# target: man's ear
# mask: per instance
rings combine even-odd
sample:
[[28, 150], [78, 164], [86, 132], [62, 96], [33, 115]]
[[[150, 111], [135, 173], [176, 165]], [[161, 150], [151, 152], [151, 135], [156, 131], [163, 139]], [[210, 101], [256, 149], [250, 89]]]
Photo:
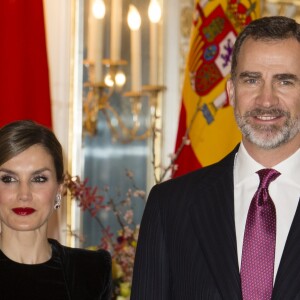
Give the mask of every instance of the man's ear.
[[229, 79], [226, 84], [226, 88], [229, 100], [230, 105], [234, 107], [235, 106], [234, 95], [235, 94], [234, 89], [234, 85], [232, 79]]

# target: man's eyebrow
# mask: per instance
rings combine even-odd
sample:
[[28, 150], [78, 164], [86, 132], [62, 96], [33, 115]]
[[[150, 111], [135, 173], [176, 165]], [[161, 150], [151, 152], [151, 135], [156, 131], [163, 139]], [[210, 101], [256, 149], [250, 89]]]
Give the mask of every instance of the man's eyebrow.
[[245, 71], [243, 72], [241, 72], [238, 77], [241, 78], [261, 78], [262, 76], [263, 75], [259, 72], [255, 72]]
[[274, 78], [278, 80], [290, 80], [299, 81], [299, 79], [297, 75], [289, 73], [281, 73], [283, 74], [278, 74], [274, 75]]

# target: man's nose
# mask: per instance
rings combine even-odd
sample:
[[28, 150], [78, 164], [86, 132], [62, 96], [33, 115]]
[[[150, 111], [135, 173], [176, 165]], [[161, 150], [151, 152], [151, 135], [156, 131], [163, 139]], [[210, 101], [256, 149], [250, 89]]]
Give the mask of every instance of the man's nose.
[[271, 107], [278, 104], [279, 101], [276, 93], [276, 89], [274, 87], [271, 83], [264, 83], [260, 89], [260, 91], [257, 97], [256, 98], [256, 103], [263, 107]]

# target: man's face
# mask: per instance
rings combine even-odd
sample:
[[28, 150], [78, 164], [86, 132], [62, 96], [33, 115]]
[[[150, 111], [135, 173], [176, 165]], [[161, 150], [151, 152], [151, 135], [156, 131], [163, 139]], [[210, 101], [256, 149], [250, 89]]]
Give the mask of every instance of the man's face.
[[241, 46], [236, 72], [236, 78], [228, 82], [227, 89], [229, 96], [231, 102], [234, 106], [235, 117], [243, 135], [243, 140], [265, 149], [272, 149], [287, 143], [296, 138], [300, 139], [300, 44], [293, 38], [277, 41], [256, 41], [250, 38]]

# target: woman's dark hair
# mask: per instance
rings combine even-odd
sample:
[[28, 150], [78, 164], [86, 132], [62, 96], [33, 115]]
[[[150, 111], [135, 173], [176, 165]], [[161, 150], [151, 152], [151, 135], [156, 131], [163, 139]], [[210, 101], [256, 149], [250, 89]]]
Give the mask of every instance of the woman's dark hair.
[[236, 76], [236, 72], [238, 56], [241, 48], [245, 41], [249, 38], [256, 40], [270, 41], [277, 40], [282, 40], [290, 38], [295, 38], [300, 44], [300, 25], [294, 20], [290, 18], [281, 16], [273, 16], [271, 17], [265, 17], [257, 19], [248, 24], [238, 36], [234, 45], [232, 57], [231, 72], [231, 76], [233, 80]]
[[63, 160], [63, 154], [61, 145], [52, 131], [46, 127], [30, 120], [20, 120], [8, 124], [0, 128], [0, 166], [6, 162], [17, 155], [34, 145], [41, 145], [51, 156], [53, 160], [55, 168], [57, 180], [59, 183], [63, 182], [64, 173]]

